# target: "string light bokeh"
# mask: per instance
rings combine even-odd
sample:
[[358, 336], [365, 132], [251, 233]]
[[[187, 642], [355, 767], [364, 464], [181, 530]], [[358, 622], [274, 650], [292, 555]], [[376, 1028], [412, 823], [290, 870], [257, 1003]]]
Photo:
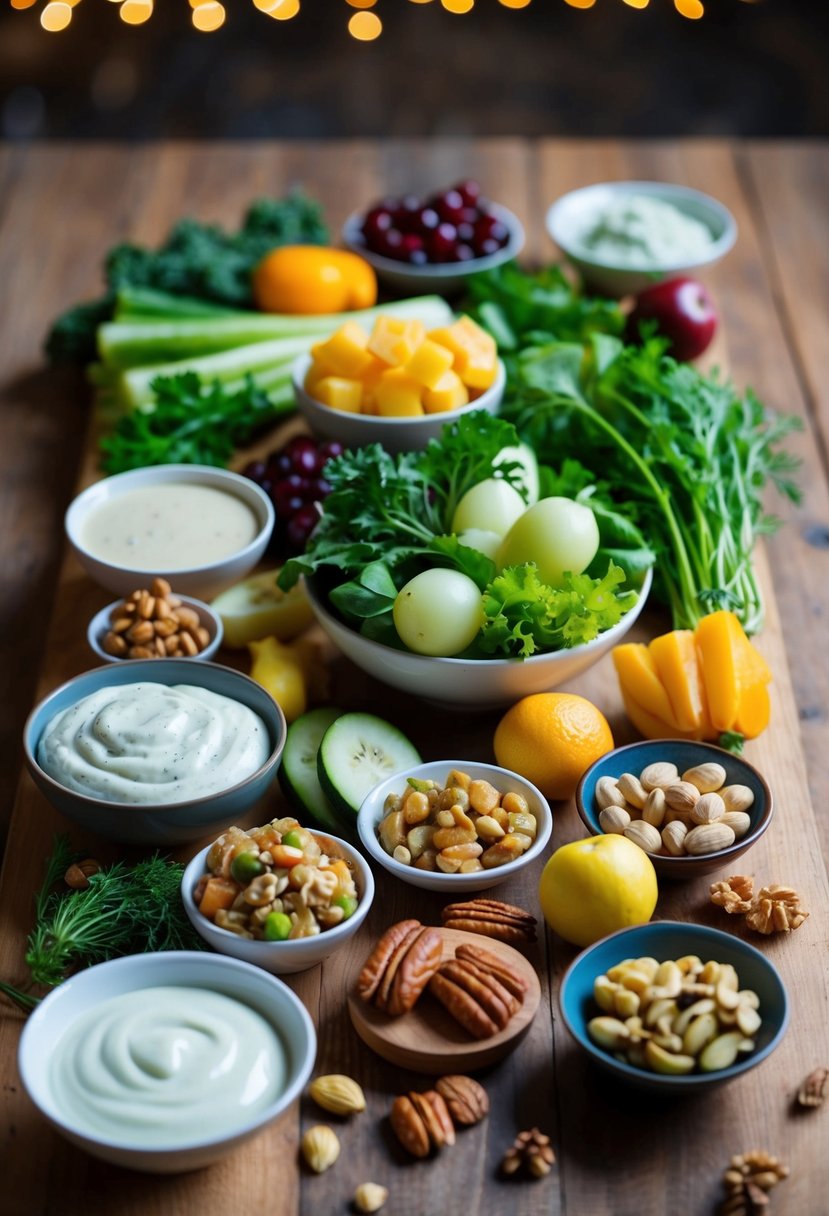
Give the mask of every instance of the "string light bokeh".
[[[356, 42], [373, 42], [382, 34], [383, 24], [379, 9], [382, 1], [384, 13], [387, 17], [394, 4], [435, 4], [453, 16], [468, 14], [487, 3], [496, 3], [507, 10], [526, 9], [534, 0], [344, 0], [347, 10], [346, 31]], [[71, 23], [74, 9], [82, 0], [8, 0], [10, 7], [17, 10], [27, 10], [41, 3], [39, 22], [45, 31], [53, 33], [65, 30]], [[228, 16], [227, 6], [219, 0], [189, 0], [192, 24], [195, 30], [206, 33], [217, 31], [225, 24]], [[266, 16], [277, 21], [289, 21], [301, 14], [303, 0], [251, 0], [254, 7]], [[111, 0], [119, 9], [120, 20], [129, 25], [142, 25], [153, 16], [154, 0]], [[689, 20], [697, 20], [705, 16], [704, 0], [654, 0], [655, 3], [671, 3], [676, 14]], [[573, 9], [588, 10], [596, 7], [598, 0], [557, 0]], [[615, 0], [633, 9], [644, 10], [652, 0]], [[310, 6], [311, 0], [303, 1]]]

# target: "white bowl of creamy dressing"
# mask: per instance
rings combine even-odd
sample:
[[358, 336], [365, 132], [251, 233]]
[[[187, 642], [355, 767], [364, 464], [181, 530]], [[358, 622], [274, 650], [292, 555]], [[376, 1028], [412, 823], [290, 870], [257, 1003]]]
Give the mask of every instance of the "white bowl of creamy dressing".
[[738, 232], [734, 216], [722, 203], [703, 192], [677, 184], [648, 181], [623, 181], [596, 184], [564, 194], [549, 209], [545, 220], [548, 233], [582, 275], [588, 288], [616, 297], [637, 292], [658, 281], [688, 273], [716, 263], [732, 248]]
[[301, 1093], [314, 1067], [317, 1040], [311, 1019], [300, 1001], [278, 978], [239, 960], [192, 951], [128, 956], [85, 969], [53, 990], [28, 1018], [20, 1043], [17, 1067], [28, 1095], [52, 1126], [73, 1144], [106, 1161], [143, 1171], [165, 1173], [200, 1168], [233, 1150], [275, 1121]]
[[264, 553], [274, 524], [274, 509], [267, 495], [252, 481], [228, 470], [196, 465], [167, 465], [138, 469], [101, 480], [84, 490], [70, 505], [65, 518], [66, 533], [72, 549], [86, 572], [99, 584], [120, 595], [127, 595], [154, 575], [164, 576], [182, 593], [208, 599], [249, 572]]
[[260, 685], [237, 671], [207, 662], [193, 663], [188, 659], [136, 660], [107, 665], [79, 675], [41, 701], [29, 716], [23, 733], [26, 764], [43, 795], [64, 815], [101, 836], [126, 843], [168, 845], [198, 839], [242, 816], [266, 793], [274, 778], [287, 730], [282, 710]]

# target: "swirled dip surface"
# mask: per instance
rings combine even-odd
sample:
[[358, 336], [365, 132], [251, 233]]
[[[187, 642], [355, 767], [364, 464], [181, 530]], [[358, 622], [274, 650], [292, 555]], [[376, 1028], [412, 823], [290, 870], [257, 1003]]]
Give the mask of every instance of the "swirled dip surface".
[[43, 770], [65, 787], [90, 797], [130, 804], [152, 804], [178, 802], [211, 795], [235, 785], [263, 766], [271, 751], [267, 728], [259, 716], [237, 701], [196, 686], [139, 682], [118, 686], [106, 686], [57, 714], [45, 727], [38, 746], [37, 760]]
[[212, 487], [189, 483], [164, 483], [139, 488], [113, 496], [91, 511], [82, 528], [81, 541], [93, 556], [117, 565], [157, 574], [207, 565], [236, 553], [252, 541], [260, 529], [255, 514], [247, 504], [233, 494]]
[[75, 1020], [56, 1044], [49, 1077], [52, 1096], [62, 1118], [81, 1132], [144, 1147], [176, 1148], [229, 1133], [249, 1122], [284, 1092], [286, 1075], [286, 1051], [274, 1028], [256, 1011], [229, 996], [199, 988], [164, 986], [126, 993], [105, 1000]]

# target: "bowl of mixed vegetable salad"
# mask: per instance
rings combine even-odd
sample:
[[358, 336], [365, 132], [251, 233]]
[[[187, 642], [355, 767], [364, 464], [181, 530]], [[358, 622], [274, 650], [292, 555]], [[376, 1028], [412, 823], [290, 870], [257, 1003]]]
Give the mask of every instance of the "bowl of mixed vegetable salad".
[[378, 444], [343, 453], [325, 466], [332, 490], [324, 502], [321, 520], [304, 555], [287, 562], [279, 581], [286, 589], [304, 574], [311, 605], [321, 625], [350, 659], [383, 682], [437, 701], [490, 707], [559, 685], [593, 664], [630, 629], [644, 605], [651, 583], [650, 568], [631, 573], [622, 564], [619, 548], [607, 542], [612, 522], [593, 511], [588, 493], [579, 500], [556, 493], [553, 475], [539, 467], [531, 449], [519, 443], [513, 425], [482, 411], [471, 411], [450, 424], [421, 451], [390, 455]]

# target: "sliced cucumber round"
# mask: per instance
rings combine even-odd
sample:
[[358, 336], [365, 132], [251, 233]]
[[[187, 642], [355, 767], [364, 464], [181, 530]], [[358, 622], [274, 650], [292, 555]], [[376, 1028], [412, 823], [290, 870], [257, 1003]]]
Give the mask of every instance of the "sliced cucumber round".
[[317, 761], [318, 773], [322, 789], [343, 821], [353, 828], [356, 815], [366, 795], [376, 784], [392, 775], [421, 763], [421, 757], [411, 742], [395, 727], [383, 719], [370, 714], [354, 712], [341, 715], [327, 730], [320, 745]]
[[327, 730], [342, 714], [341, 709], [322, 707], [310, 711], [297, 718], [288, 729], [279, 771], [278, 778], [283, 794], [300, 816], [310, 817], [321, 829], [337, 834], [342, 826], [321, 786], [317, 770], [317, 760], [320, 744]]

